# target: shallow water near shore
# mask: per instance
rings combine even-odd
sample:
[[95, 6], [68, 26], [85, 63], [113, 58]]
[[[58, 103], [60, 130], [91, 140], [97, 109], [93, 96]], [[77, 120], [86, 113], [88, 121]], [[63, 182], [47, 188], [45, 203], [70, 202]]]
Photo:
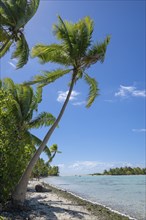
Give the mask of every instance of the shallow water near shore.
[[106, 206], [114, 210], [132, 217], [138, 220], [146, 220], [146, 212], [145, 208], [146, 202], [146, 195], [145, 197], [146, 189], [146, 176], [142, 175], [138, 176], [68, 176], [52, 177], [44, 178], [43, 181], [45, 182], [66, 190], [71, 192], [83, 198]]

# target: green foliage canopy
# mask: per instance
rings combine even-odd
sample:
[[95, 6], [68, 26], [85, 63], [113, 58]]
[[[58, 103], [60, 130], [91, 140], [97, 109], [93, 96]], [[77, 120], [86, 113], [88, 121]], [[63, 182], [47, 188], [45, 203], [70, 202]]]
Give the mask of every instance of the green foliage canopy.
[[[42, 99], [42, 90], [37, 90], [35, 94], [30, 86], [27, 86], [16, 84], [9, 78], [5, 78], [2, 82], [0, 79], [0, 165], [0, 201], [5, 201], [14, 189], [32, 156], [36, 150], [36, 147], [43, 142], [29, 131], [33, 128], [39, 128], [43, 126], [48, 126], [52, 124], [55, 119], [53, 115], [49, 113], [45, 112], [40, 113], [35, 117], [33, 117], [34, 112], [38, 110], [38, 105]], [[44, 150], [48, 157], [50, 161], [54, 158], [55, 154], [59, 151], [57, 145], [53, 145], [57, 147], [56, 148], [52, 146], [50, 149], [46, 146]]]
[[53, 32], [56, 37], [60, 42], [60, 44], [52, 44], [50, 45], [38, 44], [32, 48], [32, 57], [38, 57], [41, 63], [53, 62], [58, 64], [64, 65], [65, 69], [59, 68], [51, 72], [46, 71], [42, 72], [42, 75], [36, 75], [33, 81], [28, 82], [28, 84], [33, 84], [37, 83], [41, 87], [45, 86], [66, 74], [75, 74], [75, 81], [76, 81], [83, 77], [85, 81], [89, 86], [89, 92], [86, 107], [89, 108], [92, 104], [97, 96], [99, 95], [99, 91], [98, 84], [95, 78], [91, 78], [85, 71], [87, 69], [93, 64], [99, 61], [102, 63], [104, 61], [106, 50], [110, 40], [110, 36], [107, 36], [101, 44], [100, 42], [94, 43], [92, 41], [92, 35], [94, 27], [93, 20], [87, 16], [75, 23], [61, 20], [63, 19], [58, 15], [58, 24], [53, 26]]
[[135, 168], [129, 167], [125, 166], [127, 167], [113, 168], [112, 168], [107, 171], [106, 169], [103, 174], [106, 175], [146, 175], [146, 168], [134, 167]]
[[126, 167], [121, 167], [111, 168], [108, 170], [104, 170], [104, 172], [102, 173], [95, 173], [90, 175], [146, 175], [146, 168], [134, 167], [130, 167], [124, 166]]
[[29, 54], [29, 48], [23, 32], [25, 26], [29, 20], [33, 17], [37, 10], [39, 5], [40, 0], [6, 0], [0, 0], [0, 58], [5, 55], [5, 53], [9, 50], [10, 46], [14, 43], [16, 44], [16, 48], [12, 55], [12, 59], [14, 58], [18, 59], [17, 68], [21, 68], [22, 67], [27, 63]]
[[23, 172], [33, 152], [29, 142], [28, 141], [25, 137], [23, 130], [19, 130], [19, 123], [18, 119], [13, 112], [17, 111], [17, 105], [13, 97], [10, 93], [5, 92], [4, 90], [0, 89], [0, 165], [1, 163], [0, 170], [0, 202], [5, 201], [13, 190], [15, 186]]
[[59, 167], [57, 166], [49, 166], [51, 165], [47, 162], [46, 164], [42, 158], [39, 158], [39, 159], [33, 169], [31, 177], [36, 178], [42, 177], [53, 176], [58, 176], [59, 174]]

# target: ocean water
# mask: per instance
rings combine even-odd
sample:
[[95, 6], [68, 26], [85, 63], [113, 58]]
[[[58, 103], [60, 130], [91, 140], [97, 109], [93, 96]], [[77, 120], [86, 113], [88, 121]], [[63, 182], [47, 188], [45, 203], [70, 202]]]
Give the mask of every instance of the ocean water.
[[51, 184], [59, 188], [64, 189], [77, 195], [83, 198], [103, 205], [113, 210], [129, 216], [135, 219], [140, 220], [146, 220], [146, 176], [142, 175], [137, 176], [68, 176], [52, 177], [44, 178], [43, 181]]

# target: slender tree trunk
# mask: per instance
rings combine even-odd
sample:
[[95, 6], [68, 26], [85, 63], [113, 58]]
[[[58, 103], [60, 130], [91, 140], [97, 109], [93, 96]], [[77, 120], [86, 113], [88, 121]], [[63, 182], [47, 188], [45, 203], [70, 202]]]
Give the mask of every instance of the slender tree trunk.
[[70, 87], [68, 94], [65, 101], [57, 118], [52, 126], [49, 130], [44, 138], [43, 142], [42, 143], [38, 149], [35, 153], [28, 165], [21, 178], [12, 195], [12, 200], [13, 204], [17, 205], [18, 204], [23, 204], [26, 196], [27, 187], [30, 176], [34, 166], [38, 160], [40, 155], [44, 149], [53, 132], [57, 126], [62, 117], [67, 105], [69, 101], [70, 96], [73, 89], [76, 77], [76, 71], [74, 70]]

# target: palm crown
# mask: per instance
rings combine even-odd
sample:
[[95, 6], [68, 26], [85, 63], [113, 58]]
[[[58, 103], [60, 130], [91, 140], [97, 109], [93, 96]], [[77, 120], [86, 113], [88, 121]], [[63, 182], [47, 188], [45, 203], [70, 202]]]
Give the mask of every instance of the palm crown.
[[60, 16], [58, 17], [59, 21], [58, 24], [53, 26], [53, 31], [58, 40], [60, 40], [60, 44], [55, 44], [47, 45], [39, 44], [35, 46], [32, 50], [32, 57], [38, 57], [42, 63], [51, 62], [63, 65], [67, 68], [63, 68], [65, 69], [60, 68], [56, 70], [49, 72], [45, 71], [42, 75], [35, 76], [34, 80], [28, 83], [29, 84], [39, 83], [39, 86], [42, 87], [54, 81], [58, 78], [64, 75], [72, 72], [74, 75], [75, 81], [83, 77], [89, 85], [89, 94], [86, 107], [90, 107], [93, 102], [98, 94], [99, 89], [98, 88], [98, 84], [95, 79], [90, 77], [85, 71], [87, 69], [93, 64], [98, 61], [103, 62], [104, 60], [106, 49], [108, 44], [110, 40], [110, 36], [107, 36], [103, 43], [98, 43], [92, 44], [92, 34], [94, 26], [92, 21], [90, 17], [86, 17], [76, 23], [67, 22], [62, 20]]
[[14, 42], [16, 42], [16, 50], [12, 53], [12, 58], [16, 58], [18, 59], [17, 68], [21, 68], [22, 67], [27, 63], [29, 54], [29, 48], [23, 32], [24, 27], [26, 24], [33, 16], [36, 12], [39, 5], [40, 0], [0, 0], [0, 52], [0, 59], [5, 54], [13, 43]]

